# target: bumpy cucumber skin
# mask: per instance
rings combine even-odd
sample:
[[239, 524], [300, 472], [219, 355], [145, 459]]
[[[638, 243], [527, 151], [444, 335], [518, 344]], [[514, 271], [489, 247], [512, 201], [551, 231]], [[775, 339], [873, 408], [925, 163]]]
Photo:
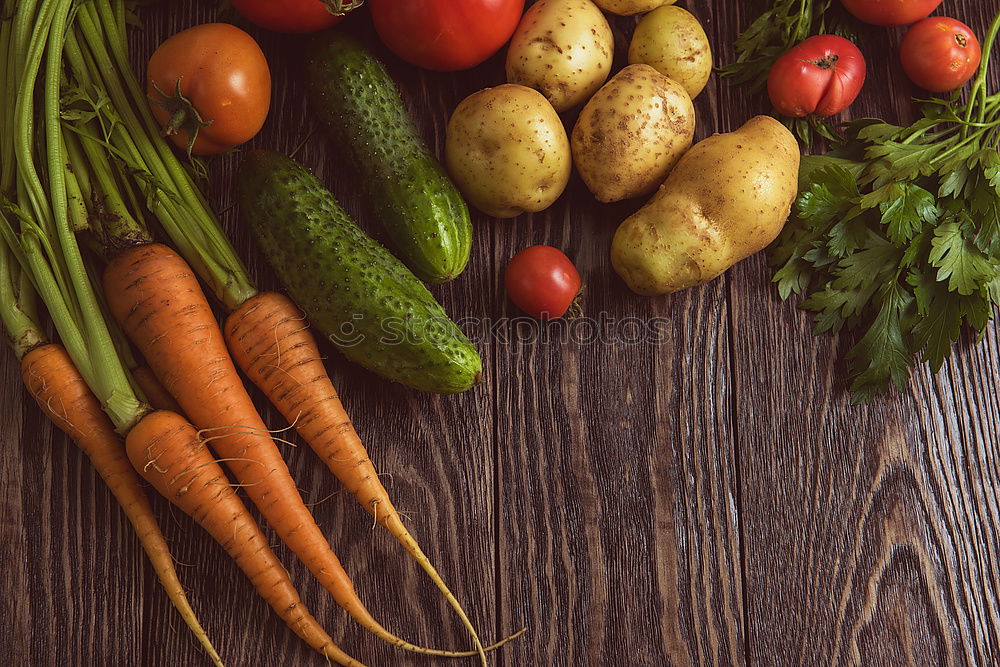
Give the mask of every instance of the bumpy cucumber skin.
[[253, 151], [244, 158], [237, 181], [241, 217], [251, 230], [291, 298], [303, 309], [314, 328], [321, 332], [351, 360], [387, 378], [420, 390], [444, 394], [463, 392], [481, 381], [482, 361], [475, 348], [420, 281], [397, 258], [361, 230], [316, 177], [296, 161], [271, 151]]
[[311, 109], [324, 125], [350, 168], [356, 173], [372, 212], [385, 228], [391, 244], [418, 277], [430, 283], [447, 282], [462, 272], [470, 259], [472, 229], [468, 207], [455, 186], [423, 141], [405, 107], [396, 85], [382, 64], [356, 39], [340, 31], [332, 31], [318, 36], [310, 49], [306, 67]]

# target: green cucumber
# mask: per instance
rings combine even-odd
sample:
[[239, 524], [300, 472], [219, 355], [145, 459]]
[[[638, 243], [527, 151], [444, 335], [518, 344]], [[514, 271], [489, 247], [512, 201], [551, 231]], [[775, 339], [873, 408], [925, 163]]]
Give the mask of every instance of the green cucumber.
[[432, 283], [447, 282], [462, 272], [469, 260], [472, 230], [468, 207], [455, 186], [427, 147], [405, 107], [395, 83], [382, 64], [356, 39], [340, 31], [332, 31], [318, 37], [307, 59], [306, 71], [312, 111], [324, 125], [345, 159], [347, 167], [356, 174], [372, 214], [383, 225], [391, 245], [419, 278]]
[[314, 328], [323, 334], [351, 360], [383, 376], [419, 390], [447, 394], [465, 391], [481, 381], [483, 364], [476, 349], [429, 292], [425, 285], [383, 246], [363, 232], [316, 177], [298, 162], [272, 151], [252, 151], [246, 155], [236, 179], [241, 218], [251, 230], [291, 298], [302, 308]]

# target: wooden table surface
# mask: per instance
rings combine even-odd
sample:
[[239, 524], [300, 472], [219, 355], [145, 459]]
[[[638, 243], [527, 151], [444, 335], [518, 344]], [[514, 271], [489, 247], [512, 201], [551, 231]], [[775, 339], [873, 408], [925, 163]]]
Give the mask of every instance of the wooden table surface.
[[[1000, 331], [992, 325], [980, 346], [965, 342], [936, 377], [918, 369], [907, 391], [864, 406], [850, 407], [845, 383], [847, 337], [811, 337], [809, 315], [776, 297], [763, 256], [752, 257], [707, 286], [656, 300], [633, 296], [612, 271], [607, 255], [613, 230], [640, 202], [599, 206], [575, 176], [566, 194], [548, 212], [504, 222], [475, 215], [475, 240], [470, 267], [457, 281], [434, 290], [453, 318], [464, 318], [483, 355], [486, 382], [463, 396], [444, 398], [418, 394], [359, 370], [330, 349], [329, 369], [398, 506], [410, 513], [412, 530], [489, 640], [526, 625], [530, 632], [496, 655], [499, 666], [744, 664], [985, 665], [1000, 661]], [[47, 423], [18, 382], [14, 356], [5, 353], [0, 370], [0, 601], [0, 655], [10, 665], [209, 665], [162, 592], [122, 514], [81, 453]], [[350, 498], [337, 495], [338, 485], [307, 447], [284, 447], [292, 472], [371, 610], [389, 629], [430, 646], [466, 647], [464, 631], [419, 570]], [[325, 665], [278, 620], [231, 561], [198, 527], [156, 497], [156, 509], [197, 612], [228, 665]], [[275, 88], [272, 116], [253, 145], [288, 151], [305, 142], [299, 154], [359, 217], [355, 185], [309, 117], [299, 75], [300, 39], [255, 32], [272, 63]], [[519, 315], [505, 297], [499, 277], [510, 255], [535, 242], [556, 245], [573, 257], [587, 284], [585, 309], [596, 324], [535, 326], [505, 320]], [[464, 95], [503, 81], [502, 55], [469, 72], [452, 75], [421, 72], [386, 56], [427, 139], [441, 151], [446, 117]], [[346, 650], [371, 665], [428, 665], [432, 661], [399, 652], [356, 628], [285, 548], [276, 549], [313, 611]], [[911, 94], [895, 55], [902, 31], [890, 30], [860, 45], [870, 61], [869, 82], [854, 112], [898, 121], [912, 118]], [[144, 29], [131, 35], [136, 66], [170, 33], [217, 17], [215, 1], [175, 0], [142, 10]], [[769, 105], [714, 77], [697, 101], [700, 137], [734, 128]], [[732, 58], [731, 41], [753, 15], [745, 0], [686, 0], [710, 34], [718, 64]], [[946, 0], [942, 12], [968, 22], [982, 35], [1000, 0]], [[213, 162], [211, 193], [219, 211], [230, 207], [236, 154]], [[223, 217], [260, 283], [272, 287], [274, 279], [229, 210]], [[656, 339], [629, 343], [627, 317], [649, 323]], [[634, 19], [614, 19], [620, 68]], [[346, 28], [371, 34], [364, 15]], [[268, 409], [264, 418], [276, 428], [286, 424]]]

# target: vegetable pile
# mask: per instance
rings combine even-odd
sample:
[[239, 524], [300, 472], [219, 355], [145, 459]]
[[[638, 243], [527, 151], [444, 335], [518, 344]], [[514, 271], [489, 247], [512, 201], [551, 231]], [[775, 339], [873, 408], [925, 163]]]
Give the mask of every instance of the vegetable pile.
[[[967, 25], [946, 17], [928, 17], [941, 0], [841, 3], [853, 16], [877, 25], [913, 25], [902, 41], [901, 62], [911, 80], [931, 92], [955, 91], [976, 75], [968, 94], [925, 100], [921, 118], [906, 128], [870, 118], [846, 124], [842, 138], [817, 119], [842, 113], [860, 93], [868, 71], [861, 51], [834, 31], [833, 0], [775, 0], [736, 42], [737, 59], [721, 72], [768, 97], [804, 141], [814, 129], [837, 142], [827, 154], [802, 157], [794, 134], [772, 117], [756, 116], [737, 129], [696, 142], [696, 99], [712, 74], [712, 48], [695, 15], [665, 0], [539, 0], [524, 11], [524, 0], [369, 0], [376, 30], [391, 52], [421, 67], [448, 72], [477, 66], [503, 48], [506, 81], [467, 96], [450, 115], [440, 165], [382, 62], [343, 25], [312, 39], [301, 72], [311, 111], [360, 187], [366, 215], [382, 225], [386, 247], [367, 234], [316, 176], [290, 157], [264, 149], [246, 152], [236, 181], [240, 214], [288, 294], [259, 290], [199, 189], [197, 155], [220, 155], [254, 138], [267, 122], [271, 95], [271, 67], [253, 36], [227, 23], [196, 26], [165, 40], [149, 61], [144, 90], [126, 58], [126, 0], [4, 0], [0, 20], [0, 90], [9, 101], [0, 112], [0, 318], [32, 397], [91, 460], [129, 517], [169, 599], [215, 664], [222, 661], [191, 608], [139, 478], [187, 514], [218, 542], [287, 626], [331, 662], [364, 667], [339, 647], [309, 610], [237, 490], [252, 501], [279, 538], [351, 617], [377, 637], [407, 651], [434, 656], [479, 658], [520, 633], [488, 647], [397, 511], [327, 372], [312, 326], [348, 359], [391, 381], [443, 395], [468, 391], [484, 380], [480, 354], [424, 284], [458, 279], [469, 262], [474, 239], [468, 204], [497, 219], [543, 211], [563, 197], [574, 171], [599, 204], [651, 197], [618, 226], [609, 252], [612, 266], [632, 292], [652, 297], [704, 284], [770, 244], [779, 296], [803, 295], [818, 333], [857, 330], [849, 358], [854, 400], [870, 400], [893, 385], [902, 390], [917, 360], [938, 371], [965, 328], [981, 336], [1000, 302], [1000, 93], [986, 90], [990, 61], [1000, 27], [998, 14], [982, 46]], [[255, 384], [359, 503], [424, 570], [470, 634], [471, 651], [428, 649], [391, 633], [373, 617], [301, 496], [273, 436], [238, 373]], [[560, 249], [534, 244], [511, 257], [503, 281], [513, 304], [541, 321], [581, 314], [582, 273]], [[336, 26], [361, 3], [338, 0], [233, 0], [235, 8], [257, 26], [304, 34]], [[614, 72], [614, 33], [604, 11], [640, 19], [628, 47], [629, 64]], [[47, 337], [43, 303], [59, 340]], [[571, 128], [559, 113], [580, 108]]]
[[[793, 223], [788, 225], [774, 250], [775, 278], [782, 297], [801, 292], [808, 296], [803, 306], [815, 312], [816, 333], [856, 328], [863, 334], [848, 354], [855, 401], [869, 400], [893, 385], [903, 391], [916, 358], [938, 371], [965, 327], [981, 335], [1000, 301], [1000, 93], [987, 93], [988, 58], [984, 59], [965, 102], [938, 99], [925, 104], [921, 118], [906, 128], [875, 120], [861, 120], [848, 125], [847, 138], [828, 155], [803, 158], [802, 187]], [[985, 41], [985, 53], [991, 54], [1000, 24], [998, 14]]]
[[[317, 345], [296, 306], [284, 295], [258, 291], [190, 175], [163, 137], [156, 118], [198, 120], [199, 137], [193, 129], [178, 147], [197, 150], [207, 130], [248, 120], [252, 137], [264, 119], [241, 112], [268, 99], [270, 82], [265, 61], [258, 79], [228, 72], [248, 93], [229, 97], [237, 109], [207, 106], [208, 89], [227, 79], [222, 64], [238, 70], [251, 66], [239, 53], [260, 53], [251, 37], [233, 27], [215, 24], [199, 28], [229, 37], [211, 48], [181, 53], [200, 60], [191, 71], [169, 70], [158, 51], [150, 63], [151, 95], [147, 101], [125, 56], [126, 9], [122, 0], [98, 0], [78, 6], [71, 0], [9, 1], [0, 35], [3, 52], [2, 88], [17, 100], [3, 114], [3, 191], [13, 197], [0, 208], [0, 311], [8, 334], [24, 364], [26, 384], [57, 424], [75, 437], [108, 480], [136, 527], [173, 602], [216, 663], [220, 660], [187, 602], [138, 485], [136, 473], [203, 527], [223, 547], [288, 626], [325, 657], [342, 665], [362, 665], [335, 645], [302, 602], [291, 579], [228, 480], [224, 465], [281, 539], [353, 618], [381, 639], [408, 651], [437, 656], [487, 656], [473, 624], [401, 520], [325, 371]], [[236, 371], [237, 364], [265, 393], [370, 514], [393, 535], [436, 584], [470, 633], [475, 650], [463, 652], [423, 648], [384, 629], [368, 612], [340, 562], [303, 501], [283, 459]], [[32, 290], [37, 289], [66, 348], [47, 344], [34, 311]], [[199, 282], [199, 277], [229, 313], [221, 329]], [[146, 220], [156, 220], [178, 250], [156, 242]], [[167, 90], [176, 92], [178, 108], [159, 116]], [[153, 370], [142, 374], [126, 336]], [[174, 37], [201, 43], [198, 28]], [[465, 341], [471, 366], [480, 359]], [[132, 371], [151, 389], [148, 398]]]

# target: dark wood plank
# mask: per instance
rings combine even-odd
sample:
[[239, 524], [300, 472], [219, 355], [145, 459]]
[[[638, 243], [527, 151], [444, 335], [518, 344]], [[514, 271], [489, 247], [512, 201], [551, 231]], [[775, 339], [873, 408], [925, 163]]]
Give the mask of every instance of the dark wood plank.
[[[730, 272], [729, 297], [732, 310], [735, 430], [741, 481], [747, 611], [748, 662], [763, 664], [993, 664], [998, 654], [1000, 591], [996, 459], [1000, 446], [998, 401], [1000, 340], [994, 327], [980, 347], [964, 346], [935, 379], [921, 368], [905, 396], [893, 395], [867, 406], [849, 406], [846, 394], [846, 368], [841, 359], [851, 344], [850, 337], [812, 339], [808, 315], [776, 299], [763, 258], [758, 255]], [[892, 30], [861, 43], [872, 67], [866, 89], [852, 111], [858, 116], [878, 116], [905, 122], [913, 119], [912, 94], [895, 56], [902, 30]], [[1000, 1], [949, 1], [942, 11], [971, 24], [981, 36]], [[733, 127], [768, 105], [730, 90], [719, 106]], [[741, 5], [719, 28], [717, 43], [727, 42], [750, 15]]]

